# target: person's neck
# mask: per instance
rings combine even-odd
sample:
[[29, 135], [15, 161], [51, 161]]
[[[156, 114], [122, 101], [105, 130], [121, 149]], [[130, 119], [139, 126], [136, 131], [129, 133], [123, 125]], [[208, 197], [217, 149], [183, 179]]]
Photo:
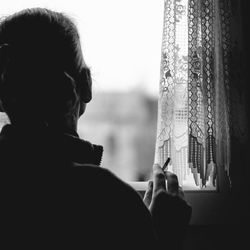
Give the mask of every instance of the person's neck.
[[46, 129], [48, 127], [47, 124], [43, 123], [39, 123], [27, 122], [11, 122], [11, 126], [17, 129], [19, 129], [31, 131], [38, 131]]
[[65, 119], [59, 120], [60, 119], [50, 121], [48, 125], [49, 129], [63, 133], [65, 133], [75, 135], [77, 134], [77, 120], [72, 118], [67, 118], [69, 119]]
[[69, 134], [75, 136], [77, 135], [77, 125], [73, 126], [68, 126], [64, 124], [60, 123], [55, 124], [53, 123], [48, 123], [50, 124], [44, 123], [27, 122], [21, 121], [23, 122], [11, 122], [11, 126], [17, 130], [19, 130], [23, 132], [32, 133], [38, 133], [42, 131], [48, 130], [56, 132], [58, 135], [58, 133], [65, 134]]
[[68, 134], [74, 136], [78, 136], [77, 131], [77, 126], [72, 127], [68, 126], [60, 126], [53, 124], [54, 125], [50, 125], [48, 126], [49, 130], [54, 131], [57, 133]]
[[47, 120], [49, 121], [44, 121], [40, 119], [36, 119], [36, 117], [32, 117], [23, 115], [24, 116], [18, 117], [17, 116], [13, 117], [9, 116], [10, 121], [12, 126], [18, 129], [29, 132], [39, 132], [39, 131], [48, 129], [52, 131], [56, 131], [58, 133], [65, 133], [75, 135], [77, 135], [77, 125], [78, 117], [72, 113], [70, 115], [60, 116], [55, 116], [57, 115], [52, 116]]

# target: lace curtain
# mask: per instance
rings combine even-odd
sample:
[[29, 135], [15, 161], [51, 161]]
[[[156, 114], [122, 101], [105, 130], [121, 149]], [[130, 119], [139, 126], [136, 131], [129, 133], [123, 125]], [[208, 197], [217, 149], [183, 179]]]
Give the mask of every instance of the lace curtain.
[[229, 103], [229, 73], [228, 68], [229, 44], [230, 1], [226, 0], [165, 0], [161, 66], [158, 108], [158, 123], [155, 156], [155, 162], [163, 165], [167, 158], [171, 158], [169, 170], [177, 174], [181, 185], [191, 185], [202, 188], [216, 187], [216, 183], [218, 168], [224, 168], [229, 175], [230, 148]]

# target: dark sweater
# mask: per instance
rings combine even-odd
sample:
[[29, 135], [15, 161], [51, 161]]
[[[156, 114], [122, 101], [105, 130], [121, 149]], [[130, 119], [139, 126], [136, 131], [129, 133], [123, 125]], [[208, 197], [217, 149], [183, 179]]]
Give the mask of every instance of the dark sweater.
[[39, 247], [46, 249], [72, 249], [76, 248], [87, 249], [155, 249], [157, 244], [152, 225], [150, 214], [137, 193], [129, 186], [108, 171], [98, 166], [101, 162], [102, 152], [102, 147], [82, 140], [76, 135], [62, 134], [55, 132], [42, 130], [33, 132], [24, 132], [9, 125], [4, 127], [0, 135], [0, 166], [3, 195], [1, 202], [2, 213], [1, 226], [4, 230], [3, 237], [10, 249], [35, 249]]

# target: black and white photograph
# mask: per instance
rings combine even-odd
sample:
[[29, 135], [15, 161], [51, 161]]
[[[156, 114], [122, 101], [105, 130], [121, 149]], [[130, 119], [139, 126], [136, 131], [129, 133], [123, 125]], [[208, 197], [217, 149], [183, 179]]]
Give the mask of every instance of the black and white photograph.
[[250, 0], [0, 0], [0, 122], [1, 242], [1, 249], [80, 249], [95, 250], [99, 249], [156, 250], [237, 250], [249, 248], [250, 226], [250, 154], [249, 137], [250, 99], [249, 26]]

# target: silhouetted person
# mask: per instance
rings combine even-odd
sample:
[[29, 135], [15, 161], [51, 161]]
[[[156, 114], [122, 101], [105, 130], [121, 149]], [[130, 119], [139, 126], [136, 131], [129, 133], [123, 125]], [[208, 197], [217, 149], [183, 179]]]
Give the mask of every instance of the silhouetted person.
[[1, 213], [2, 245], [6, 244], [7, 248], [14, 249], [20, 248], [29, 249], [79, 249], [178, 249], [183, 239], [185, 230], [191, 215], [191, 209], [180, 195], [176, 187], [177, 180], [174, 175], [170, 176], [168, 183], [170, 192], [166, 191], [164, 173], [158, 165], [154, 166], [153, 179], [143, 201], [133, 189], [107, 170], [99, 167], [102, 157], [103, 147], [80, 139], [77, 133], [77, 120], [84, 112], [87, 104], [91, 99], [91, 75], [82, 55], [78, 32], [71, 20], [62, 14], [43, 9], [27, 9], [4, 19], [0, 25], [0, 109], [7, 113], [11, 124], [3, 127], [0, 136], [0, 172], [2, 188]]

